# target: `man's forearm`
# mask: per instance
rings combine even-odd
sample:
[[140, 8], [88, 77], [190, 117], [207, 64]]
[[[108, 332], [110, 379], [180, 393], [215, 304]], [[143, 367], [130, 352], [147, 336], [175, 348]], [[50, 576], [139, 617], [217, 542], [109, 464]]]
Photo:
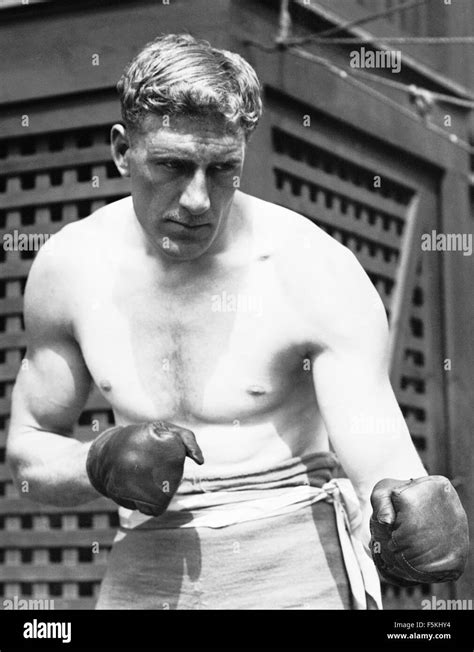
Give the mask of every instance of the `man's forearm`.
[[362, 521], [359, 529], [357, 535], [362, 542], [365, 550], [370, 555], [370, 550], [369, 545], [371, 537], [370, 530], [370, 519], [372, 511], [371, 507], [370, 500], [365, 500], [361, 502]]
[[89, 480], [86, 469], [86, 461], [90, 443], [84, 443], [75, 439], [44, 431], [39, 432], [33, 429], [24, 432], [21, 436], [15, 438], [15, 445], [7, 449], [8, 459], [18, 488], [21, 495], [37, 502], [59, 506], [73, 506], [82, 504], [98, 498], [100, 494], [93, 488]]

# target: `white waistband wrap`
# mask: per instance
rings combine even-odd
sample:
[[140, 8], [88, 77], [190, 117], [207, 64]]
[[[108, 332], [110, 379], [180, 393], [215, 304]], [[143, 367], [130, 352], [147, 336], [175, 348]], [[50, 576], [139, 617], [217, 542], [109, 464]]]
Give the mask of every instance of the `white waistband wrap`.
[[[237, 491], [216, 491], [185, 495], [175, 495], [166, 512], [191, 513], [193, 518], [179, 523], [178, 528], [221, 528], [244, 522], [284, 515], [309, 506], [319, 501], [325, 500], [334, 506], [338, 536], [344, 562], [349, 581], [355, 609], [364, 610], [368, 608], [367, 595], [371, 597], [378, 609], [382, 609], [380, 582], [374, 563], [365, 550], [361, 541], [355, 534], [361, 523], [362, 516], [358, 499], [351, 482], [345, 478], [333, 478], [321, 487], [304, 485], [288, 488], [275, 488], [262, 491], [255, 490]], [[114, 541], [119, 541], [126, 535], [126, 531], [137, 527], [153, 518], [135, 511], [119, 508], [121, 527]]]

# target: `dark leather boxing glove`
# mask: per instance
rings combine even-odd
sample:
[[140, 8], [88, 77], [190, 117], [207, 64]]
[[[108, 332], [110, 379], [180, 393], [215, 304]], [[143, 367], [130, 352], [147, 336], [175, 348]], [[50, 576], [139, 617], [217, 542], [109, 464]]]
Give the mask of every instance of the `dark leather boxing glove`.
[[204, 462], [202, 453], [191, 431], [167, 422], [158, 421], [154, 422], [110, 428], [99, 435], [93, 442], [89, 450], [86, 463], [87, 472], [92, 485], [96, 490], [126, 508], [136, 510], [148, 515], [158, 516], [166, 510], [182, 479], [185, 457], [189, 457], [199, 464]]
[[403, 586], [410, 586], [422, 583], [444, 582], [458, 579], [465, 568], [469, 549], [469, 539], [467, 518], [456, 491], [448, 479], [442, 476], [429, 476], [407, 481], [384, 479], [375, 485], [371, 497], [373, 512], [370, 523], [371, 535], [370, 547], [375, 564], [382, 577], [389, 582]]

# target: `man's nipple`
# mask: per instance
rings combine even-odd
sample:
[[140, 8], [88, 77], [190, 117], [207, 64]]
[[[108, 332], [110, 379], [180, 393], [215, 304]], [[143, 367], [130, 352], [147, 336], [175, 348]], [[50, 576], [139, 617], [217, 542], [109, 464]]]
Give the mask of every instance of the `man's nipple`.
[[265, 388], [259, 385], [254, 384], [256, 385], [252, 385], [247, 388], [247, 393], [248, 393], [253, 396], [259, 396], [264, 395], [267, 393]]
[[99, 385], [102, 390], [106, 392], [110, 392], [112, 388], [112, 387], [111, 383], [107, 380], [102, 380]]

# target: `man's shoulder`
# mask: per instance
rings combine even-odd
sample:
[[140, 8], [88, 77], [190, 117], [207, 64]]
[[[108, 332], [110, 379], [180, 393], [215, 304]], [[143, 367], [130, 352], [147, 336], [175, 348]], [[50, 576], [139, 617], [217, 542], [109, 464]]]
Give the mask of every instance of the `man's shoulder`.
[[121, 232], [120, 225], [124, 223], [125, 219], [132, 207], [131, 197], [126, 197], [98, 209], [86, 217], [66, 225], [50, 238], [42, 248], [43, 252], [41, 258], [45, 260], [47, 253], [49, 262], [55, 262], [65, 268], [71, 268], [78, 264], [84, 264], [85, 260], [94, 258], [96, 252], [105, 250], [106, 245], [111, 244], [111, 240]]
[[360, 267], [358, 261], [349, 249], [340, 243], [307, 217], [283, 206], [251, 196], [245, 194], [244, 198], [245, 206], [252, 216], [256, 237], [271, 245], [272, 253], [276, 262], [280, 261], [286, 265], [290, 263], [294, 272], [299, 270], [303, 273], [316, 273], [320, 276], [327, 274], [336, 280], [335, 274], [348, 275], [352, 273], [354, 266]]
[[131, 198], [126, 198], [100, 208], [87, 217], [63, 226], [59, 231], [50, 237], [37, 253], [29, 274], [29, 283], [38, 286], [52, 283], [57, 288], [66, 287], [72, 280], [76, 280], [94, 266], [94, 261], [100, 260], [100, 256], [106, 251], [116, 233], [121, 229], [116, 229], [131, 204]]
[[114, 227], [118, 226], [130, 215], [130, 211], [133, 210], [132, 199], [130, 195], [126, 197], [101, 207], [93, 212], [88, 216], [79, 220], [70, 223], [63, 227], [53, 238], [61, 239], [62, 244], [72, 246], [82, 244], [84, 240], [89, 240], [91, 245], [97, 238], [109, 237], [115, 229]]
[[257, 221], [261, 227], [260, 232], [267, 233], [271, 241], [274, 266], [287, 295], [298, 313], [314, 332], [318, 331], [326, 341], [339, 334], [345, 337], [347, 329], [358, 330], [358, 326], [370, 321], [371, 314], [378, 323], [385, 323], [385, 313], [381, 299], [362, 266], [352, 251], [332, 237], [306, 217], [284, 207], [252, 198], [252, 204], [259, 214]]
[[71, 319], [73, 298], [79, 285], [86, 279], [97, 278], [98, 265], [114, 232], [114, 227], [127, 209], [127, 198], [101, 208], [85, 218], [68, 224], [47, 240], [37, 253], [30, 270], [25, 291], [25, 311], [36, 320], [59, 324], [69, 323]]

